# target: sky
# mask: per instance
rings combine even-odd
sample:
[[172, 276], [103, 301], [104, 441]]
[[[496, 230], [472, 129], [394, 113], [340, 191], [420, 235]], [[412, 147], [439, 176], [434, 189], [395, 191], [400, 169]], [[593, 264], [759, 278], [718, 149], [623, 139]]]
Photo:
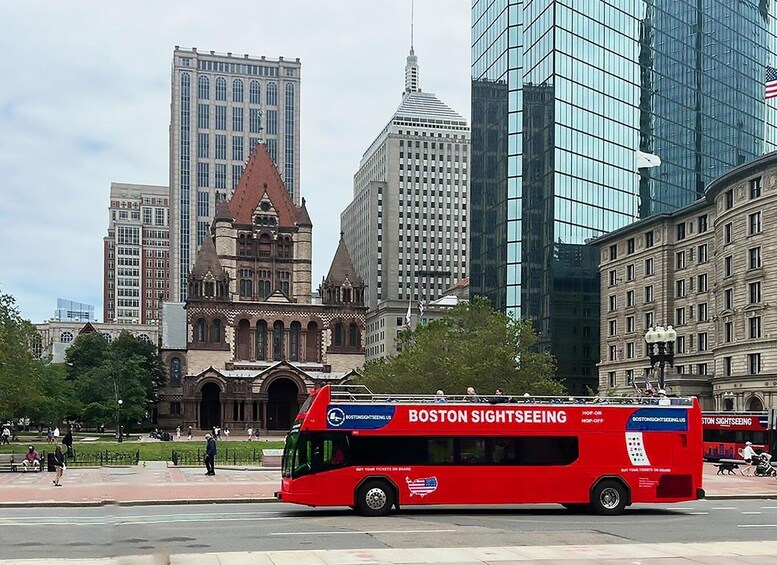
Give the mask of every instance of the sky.
[[[362, 155], [399, 106], [404, 85], [404, 68], [410, 45], [411, 0], [258, 0], [217, 3], [198, 0], [134, 0], [130, 2], [32, 0], [4, 3], [1, 20], [0, 95], [0, 293], [13, 295], [23, 317], [37, 323], [52, 317], [59, 297], [95, 305], [95, 316], [102, 321], [103, 239], [107, 234], [110, 182], [169, 185], [169, 140], [171, 63], [174, 47], [301, 59], [301, 190], [313, 223], [313, 288], [326, 276], [339, 239], [340, 214], [353, 197], [353, 178]], [[421, 90], [433, 93], [468, 120], [470, 115], [470, 0], [414, 0], [414, 48], [419, 61]]]

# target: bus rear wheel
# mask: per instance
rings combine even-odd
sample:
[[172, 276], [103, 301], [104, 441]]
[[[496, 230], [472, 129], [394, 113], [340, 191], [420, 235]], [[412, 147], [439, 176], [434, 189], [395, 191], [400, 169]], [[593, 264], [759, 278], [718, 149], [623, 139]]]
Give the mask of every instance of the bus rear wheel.
[[627, 494], [623, 485], [617, 481], [607, 480], [599, 483], [593, 490], [591, 506], [596, 513], [602, 515], [614, 515], [621, 514], [627, 505]]
[[356, 507], [361, 514], [365, 516], [383, 516], [388, 515], [395, 503], [395, 498], [393, 490], [387, 482], [382, 480], [368, 480], [357, 489], [356, 496]]

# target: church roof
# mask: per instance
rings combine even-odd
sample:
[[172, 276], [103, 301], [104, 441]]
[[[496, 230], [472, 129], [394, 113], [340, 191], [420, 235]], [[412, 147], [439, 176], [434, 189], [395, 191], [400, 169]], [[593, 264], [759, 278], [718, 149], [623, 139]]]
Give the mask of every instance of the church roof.
[[265, 144], [257, 144], [253, 150], [238, 184], [229, 202], [229, 211], [237, 223], [244, 224], [251, 224], [255, 210], [266, 193], [271, 201], [278, 215], [278, 222], [280, 226], [289, 227], [295, 226], [300, 219], [301, 208], [295, 205], [269, 153]]
[[342, 284], [346, 278], [354, 285], [358, 284], [361, 280], [356, 273], [346, 244], [344, 238], [344, 233], [341, 231], [339, 243], [327, 276], [324, 281], [338, 285]]
[[200, 277], [205, 275], [209, 272], [218, 279], [224, 277], [224, 270], [218, 258], [215, 246], [211, 237], [207, 236], [204, 240], [202, 245], [198, 253], [196, 261], [192, 271], [192, 275]]
[[392, 121], [425, 121], [430, 122], [447, 121], [453, 123], [453, 125], [466, 125], [465, 119], [459, 114], [437, 98], [435, 94], [418, 91], [411, 91], [404, 96], [400, 105], [394, 114]]
[[305, 226], [312, 227], [312, 222], [306, 208], [306, 202], [304, 196], [302, 199], [302, 205], [299, 211], [297, 222], [298, 226]]
[[216, 204], [216, 212], [214, 218], [214, 223], [222, 221], [232, 222], [234, 219], [230, 210], [229, 203], [225, 200], [219, 200]]

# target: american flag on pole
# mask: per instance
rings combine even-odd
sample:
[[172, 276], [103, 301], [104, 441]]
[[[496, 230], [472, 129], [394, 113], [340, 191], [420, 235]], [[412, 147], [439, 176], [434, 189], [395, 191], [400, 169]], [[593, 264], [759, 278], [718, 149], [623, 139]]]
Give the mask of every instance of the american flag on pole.
[[419, 316], [423, 316], [426, 306], [426, 304], [424, 300], [420, 300], [418, 306], [419, 312]]
[[411, 496], [416, 495], [423, 497], [435, 491], [438, 485], [436, 477], [423, 478], [411, 480], [406, 476], [406, 482], [408, 486]]
[[774, 97], [777, 97], [777, 68], [767, 65], [766, 70], [765, 98], [767, 100]]

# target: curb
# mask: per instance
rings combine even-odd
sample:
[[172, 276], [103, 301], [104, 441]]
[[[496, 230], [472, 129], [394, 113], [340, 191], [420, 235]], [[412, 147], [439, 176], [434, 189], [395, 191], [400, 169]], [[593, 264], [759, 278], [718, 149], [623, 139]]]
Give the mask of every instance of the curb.
[[194, 505], [217, 504], [246, 503], [274, 503], [281, 502], [273, 497], [264, 497], [260, 498], [252, 498], [236, 499], [232, 498], [218, 499], [191, 499], [153, 500], [134, 500], [118, 501], [114, 500], [92, 501], [39, 501], [17, 502], [0, 502], [0, 509], [7, 508], [63, 508], [115, 506], [122, 507], [176, 505]]

